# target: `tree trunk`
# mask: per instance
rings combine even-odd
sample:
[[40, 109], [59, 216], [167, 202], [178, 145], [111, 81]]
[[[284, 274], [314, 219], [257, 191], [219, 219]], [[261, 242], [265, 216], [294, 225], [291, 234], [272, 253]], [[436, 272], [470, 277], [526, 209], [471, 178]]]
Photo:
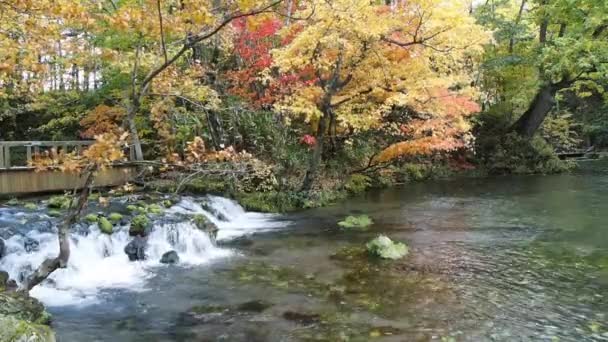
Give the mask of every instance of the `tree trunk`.
[[94, 167], [88, 167], [85, 171], [85, 182], [80, 192], [76, 206], [71, 206], [67, 216], [58, 229], [59, 253], [57, 257], [47, 259], [31, 274], [26, 278], [20, 288], [20, 291], [28, 292], [34, 287], [49, 277], [53, 272], [59, 268], [66, 268], [69, 260], [70, 254], [69, 232], [70, 228], [78, 219], [88, 199], [95, 172]]
[[522, 136], [528, 138], [532, 137], [541, 125], [547, 115], [551, 110], [555, 104], [555, 96], [558, 89], [555, 85], [551, 84], [542, 87], [537, 94], [527, 110], [515, 123], [512, 127], [512, 129]]
[[141, 145], [135, 120], [135, 116], [137, 111], [133, 105], [129, 110], [127, 117], [131, 139], [135, 153], [135, 158], [138, 162], [143, 160], [143, 151]]
[[310, 155], [309, 167], [307, 171], [302, 185], [301, 190], [307, 192], [311, 190], [313, 186], [315, 181], [318, 168], [321, 162], [324, 144], [324, 139], [327, 128], [328, 123], [332, 115], [331, 109], [326, 109], [328, 110], [324, 110], [324, 114], [319, 121], [319, 125], [317, 129], [316, 140], [311, 156]]

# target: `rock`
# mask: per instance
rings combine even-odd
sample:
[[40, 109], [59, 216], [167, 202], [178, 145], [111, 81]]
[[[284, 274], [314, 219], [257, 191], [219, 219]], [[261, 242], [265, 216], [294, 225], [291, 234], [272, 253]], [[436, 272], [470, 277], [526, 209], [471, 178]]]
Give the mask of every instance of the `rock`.
[[26, 237], [24, 241], [24, 247], [25, 251], [29, 253], [34, 252], [39, 250], [39, 242], [31, 238], [27, 237]]
[[0, 341], [39, 342], [55, 342], [55, 335], [48, 325], [50, 322], [50, 316], [44, 309], [41, 303], [35, 299], [21, 293], [15, 292], [4, 292], [0, 294]]
[[160, 206], [156, 204], [152, 204], [147, 207], [147, 212], [151, 213], [152, 214], [160, 214], [163, 212], [163, 208]]
[[207, 233], [212, 241], [215, 242], [217, 237], [218, 227], [205, 216], [201, 214], [198, 214], [193, 217], [192, 221], [193, 223], [198, 229]]
[[9, 279], [6, 284], [5, 286], [5, 290], [8, 291], [15, 291], [18, 289], [18, 285], [16, 281], [12, 279]]
[[58, 217], [62, 215], [60, 211], [58, 210], [52, 209], [54, 210], [49, 210], [47, 214], [49, 215], [47, 216], [54, 217]]
[[4, 241], [5, 240], [0, 239], [0, 259], [5, 256], [6, 251], [6, 247]]
[[134, 261], [145, 260], [146, 256], [145, 251], [147, 244], [147, 239], [141, 236], [135, 236], [131, 242], [125, 246], [124, 251], [128, 256], [130, 261]]
[[147, 229], [150, 225], [150, 221], [147, 216], [143, 215], [137, 215], [131, 220], [131, 224], [129, 230], [129, 235], [132, 236], [145, 236], [146, 234]]
[[37, 209], [37, 205], [35, 203], [29, 202], [25, 204], [24, 203], [24, 208], [28, 210], [35, 210]]
[[57, 209], [69, 209], [71, 204], [71, 200], [66, 196], [54, 196], [50, 198], [49, 199], [47, 205], [48, 208]]
[[219, 247], [220, 246], [227, 247], [246, 247], [251, 246], [255, 243], [254, 242], [253, 240], [245, 236], [241, 236], [236, 238], [228, 240], [222, 240], [218, 242]]
[[320, 316], [319, 314], [315, 314], [303, 313], [291, 311], [287, 311], [283, 313], [283, 318], [290, 321], [293, 321], [300, 324], [307, 325], [318, 323], [320, 320]]
[[9, 276], [8, 272], [0, 270], [0, 290], [6, 287], [6, 283], [7, 284], [9, 280]]
[[163, 254], [160, 260], [161, 263], [166, 264], [174, 264], [178, 263], [180, 259], [179, 256], [176, 251], [170, 251]]
[[91, 224], [96, 223], [98, 220], [98, 215], [93, 213], [86, 215], [84, 219], [87, 222]]
[[123, 215], [119, 213], [113, 212], [108, 217], [108, 218], [112, 223], [116, 224], [122, 221], [123, 219]]
[[113, 232], [113, 226], [111, 222], [106, 218], [104, 217], [100, 217], [98, 220], [98, 225], [101, 232], [106, 234], [111, 235]]
[[241, 304], [237, 306], [237, 310], [240, 311], [254, 312], [258, 313], [264, 311], [273, 305], [273, 304], [270, 303], [262, 300], [252, 300], [254, 301], [249, 301]]

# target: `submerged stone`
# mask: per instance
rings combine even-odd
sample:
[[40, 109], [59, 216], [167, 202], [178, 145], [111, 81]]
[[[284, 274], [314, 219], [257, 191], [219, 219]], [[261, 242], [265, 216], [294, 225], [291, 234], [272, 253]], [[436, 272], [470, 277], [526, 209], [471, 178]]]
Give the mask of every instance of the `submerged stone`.
[[47, 214], [49, 215], [47, 216], [54, 217], [58, 217], [62, 215], [60, 211], [58, 210], [52, 209], [54, 210], [49, 210]]
[[320, 322], [320, 315], [313, 313], [306, 313], [291, 311], [287, 311], [282, 314], [284, 319], [295, 322], [300, 324], [307, 325], [314, 324]]
[[274, 304], [267, 302], [263, 300], [253, 300], [241, 304], [237, 306], [237, 310], [239, 311], [256, 312], [263, 312]]
[[71, 204], [71, 200], [66, 196], [54, 196], [50, 198], [49, 199], [47, 205], [49, 208], [56, 209], [69, 209]]
[[24, 207], [25, 209], [30, 210], [35, 210], [37, 209], [37, 205], [35, 203], [29, 202], [24, 205]]
[[161, 263], [166, 264], [174, 264], [178, 263], [180, 259], [178, 253], [175, 251], [170, 251], [163, 254], [160, 260]]
[[6, 251], [6, 247], [3, 239], [0, 239], [0, 259], [5, 255]]

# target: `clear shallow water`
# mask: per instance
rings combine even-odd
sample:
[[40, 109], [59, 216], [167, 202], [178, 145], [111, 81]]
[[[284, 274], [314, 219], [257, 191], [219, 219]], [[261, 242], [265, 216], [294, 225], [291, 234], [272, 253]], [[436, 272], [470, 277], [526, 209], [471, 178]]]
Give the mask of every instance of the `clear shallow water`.
[[[222, 255], [208, 258], [207, 252], [193, 254], [205, 260], [167, 267], [151, 261], [129, 286], [95, 287], [94, 301], [49, 306], [60, 341], [366, 341], [370, 340], [393, 341], [537, 341], [608, 341], [608, 164], [595, 162], [576, 174], [538, 177], [506, 177], [478, 180], [461, 180], [417, 184], [368, 194], [331, 207], [278, 217], [258, 216], [232, 206], [227, 210], [234, 219], [220, 227], [220, 235], [226, 240], [260, 231], [245, 242], [217, 248]], [[356, 248], [381, 232], [410, 246], [410, 255], [405, 260], [393, 263], [373, 261], [359, 255]], [[370, 231], [353, 233], [336, 230], [336, 222], [348, 214], [367, 213], [376, 222]], [[111, 283], [124, 277], [122, 267], [136, 267], [121, 261], [114, 271], [106, 274]], [[171, 209], [176, 212], [201, 210], [190, 203]], [[0, 214], [0, 222], [24, 220]], [[168, 239], [158, 237], [158, 254], [169, 247], [159, 243]], [[214, 205], [227, 205], [219, 199]]]

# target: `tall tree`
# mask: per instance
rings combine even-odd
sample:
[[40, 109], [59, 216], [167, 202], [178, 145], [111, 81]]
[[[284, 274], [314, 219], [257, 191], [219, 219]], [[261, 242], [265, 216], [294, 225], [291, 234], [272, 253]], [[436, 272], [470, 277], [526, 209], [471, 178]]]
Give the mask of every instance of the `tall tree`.
[[485, 41], [486, 35], [468, 14], [468, 3], [464, 1], [413, 1], [376, 4], [367, 0], [338, 0], [334, 1], [314, 0], [295, 15], [308, 20], [300, 23], [301, 29], [289, 44], [274, 51], [274, 65], [284, 74], [308, 74], [309, 83], [297, 88], [275, 105], [276, 109], [293, 116], [302, 117], [316, 128], [316, 142], [311, 152], [309, 166], [301, 188], [306, 191], [312, 188], [321, 162], [326, 138], [334, 139], [340, 129], [365, 130], [378, 125], [380, 116], [396, 107], [413, 107], [419, 110], [431, 112], [434, 117], [441, 117], [445, 112], [435, 110], [439, 93], [450, 88], [466, 91], [472, 83], [466, 67]]

